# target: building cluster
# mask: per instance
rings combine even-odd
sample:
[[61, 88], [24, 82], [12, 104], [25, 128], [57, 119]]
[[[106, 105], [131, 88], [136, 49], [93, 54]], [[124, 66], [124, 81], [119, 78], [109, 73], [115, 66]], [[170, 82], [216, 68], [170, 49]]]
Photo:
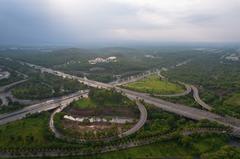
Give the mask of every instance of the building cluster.
[[98, 57], [94, 59], [88, 61], [90, 65], [91, 64], [104, 63], [114, 62], [117, 62], [117, 57], [113, 56], [109, 56], [111, 57], [105, 58]]
[[148, 55], [143, 55], [147, 58], [153, 58], [151, 59], [156, 58], [152, 55], [146, 54]]
[[2, 71], [0, 68], [0, 80], [5, 78], [9, 78], [10, 74], [10, 73], [6, 71]]
[[232, 54], [230, 55], [225, 57], [226, 60], [235, 61], [239, 61], [240, 57], [240, 55], [236, 54]]

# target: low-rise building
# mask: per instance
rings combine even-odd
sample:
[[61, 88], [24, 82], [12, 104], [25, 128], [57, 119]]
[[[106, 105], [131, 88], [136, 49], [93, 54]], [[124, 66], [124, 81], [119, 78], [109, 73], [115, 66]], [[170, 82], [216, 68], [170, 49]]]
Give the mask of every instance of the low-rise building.
[[89, 62], [89, 64], [106, 63], [105, 62], [107, 63], [112, 62], [117, 62], [117, 57], [113, 56], [111, 56], [105, 59], [100, 57], [98, 57], [92, 60], [87, 61]]

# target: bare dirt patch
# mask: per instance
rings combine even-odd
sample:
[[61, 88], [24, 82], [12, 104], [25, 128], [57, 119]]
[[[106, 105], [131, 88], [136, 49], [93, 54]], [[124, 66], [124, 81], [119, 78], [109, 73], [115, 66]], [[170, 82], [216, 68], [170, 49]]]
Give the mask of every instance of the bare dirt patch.
[[139, 113], [137, 109], [125, 107], [106, 107], [104, 108], [85, 108], [81, 109], [75, 108], [70, 108], [67, 110], [66, 111], [67, 114], [69, 114], [74, 117], [81, 117], [98, 116], [117, 116], [122, 117], [137, 118], [139, 117]]
[[75, 137], [87, 139], [97, 139], [110, 137], [117, 136], [117, 135], [126, 131], [134, 125], [136, 123], [126, 124], [121, 124], [102, 122], [96, 122], [92, 123], [78, 122], [65, 119], [63, 119], [62, 122], [63, 129], [71, 135], [74, 135]]

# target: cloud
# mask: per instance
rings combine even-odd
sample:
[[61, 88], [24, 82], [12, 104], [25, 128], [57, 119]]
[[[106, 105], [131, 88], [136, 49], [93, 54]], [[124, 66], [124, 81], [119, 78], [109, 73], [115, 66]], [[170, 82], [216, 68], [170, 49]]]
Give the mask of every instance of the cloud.
[[218, 41], [240, 41], [240, 32], [238, 31], [240, 12], [240, 0], [166, 0], [103, 0], [99, 1], [93, 0], [33, 0], [1, 0], [0, 3], [0, 43], [20, 43], [29, 44], [34, 43], [38, 44], [47, 43], [72, 43], [76, 44], [106, 42], [112, 42], [136, 40], [152, 42], [165, 41]]

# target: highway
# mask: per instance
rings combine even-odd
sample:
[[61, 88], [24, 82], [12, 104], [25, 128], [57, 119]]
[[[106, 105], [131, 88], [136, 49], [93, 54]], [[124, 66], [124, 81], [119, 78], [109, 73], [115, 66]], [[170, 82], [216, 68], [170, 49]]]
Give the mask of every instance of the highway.
[[20, 76], [21, 74], [24, 78], [24, 79], [10, 84], [0, 87], [0, 93], [2, 93], [11, 88], [14, 86], [15, 86], [22, 83], [26, 82], [28, 79], [27, 80], [28, 76], [27, 75], [22, 73], [18, 71], [14, 71], [17, 72]]
[[[123, 133], [118, 135], [120, 138], [128, 136], [135, 133], [136, 132], [144, 125], [147, 120], [147, 111], [144, 105], [137, 101], [137, 105], [140, 112], [140, 117], [137, 123], [130, 129]], [[65, 106], [58, 107], [51, 115], [49, 123], [49, 127], [50, 129], [53, 133], [55, 137], [60, 139], [74, 141], [85, 142], [85, 140], [83, 139], [78, 139], [68, 138], [62, 134], [55, 128], [54, 123], [54, 116], [58, 113], [60, 112], [68, 106], [69, 105], [63, 105]], [[86, 94], [82, 94], [82, 97], [86, 97], [88, 96], [88, 92], [84, 93]], [[109, 139], [107, 138], [106, 140], [111, 140], [112, 138], [110, 137]]]
[[9, 99], [13, 102], [17, 102], [23, 105], [31, 105], [39, 103], [44, 100], [33, 100], [19, 99], [14, 96], [13, 95], [11, 91], [12, 90], [7, 90], [6, 92], [2, 93], [0, 93], [0, 98], [3, 102], [2, 101], [2, 106], [8, 106], [9, 100]]
[[212, 113], [208, 111], [202, 110], [195, 108], [189, 107], [184, 105], [178, 104], [173, 103], [159, 99], [149, 96], [143, 93], [133, 92], [135, 91], [127, 90], [122, 88], [118, 88], [118, 90], [124, 92], [129, 98], [142, 99], [143, 99], [145, 103], [151, 104], [166, 111], [170, 112], [189, 118], [194, 120], [198, 120], [207, 119], [211, 121], [215, 121], [220, 123], [226, 125], [233, 127], [240, 127], [240, 123], [237, 119], [237, 121], [235, 121], [232, 119], [228, 119], [219, 115]]
[[[68, 106], [70, 105], [68, 104], [64, 104], [66, 105], [62, 105], [55, 110], [54, 111], [51, 115], [49, 122], [49, 127], [50, 129], [53, 133], [56, 138], [64, 138], [64, 136], [59, 132], [57, 130], [54, 125], [54, 117], [55, 115], [63, 110]], [[80, 97], [79, 98], [89, 97], [88, 96], [89, 91], [83, 91]]]
[[[147, 71], [144, 73], [140, 75], [132, 76], [124, 80], [122, 80], [118, 82], [116, 81], [111, 83], [111, 85], [118, 86], [124, 85], [130, 83], [143, 79], [151, 75], [156, 74], [162, 79], [166, 79], [167, 78], [162, 75], [161, 76], [161, 71], [157, 69], [153, 71]], [[179, 84], [184, 86], [185, 87], [185, 91], [180, 93], [172, 94], [154, 94], [154, 96], [161, 97], [177, 97], [184, 96], [188, 94], [192, 91], [191, 86], [185, 83], [177, 81], [179, 82], [176, 83], [180, 83]]]
[[[184, 92], [173, 94], [155, 94], [152, 96], [159, 97], [177, 97], [184, 96], [192, 92], [190, 91], [193, 91], [193, 96], [195, 101], [201, 106], [207, 110], [210, 111], [212, 110], [212, 107], [207, 104], [203, 101], [201, 99], [199, 95], [199, 91], [198, 90], [195, 86], [191, 85], [178, 81], [178, 83], [185, 86], [186, 90]], [[130, 78], [127, 80], [125, 80], [117, 84], [115, 84], [115, 86], [119, 86], [125, 84], [134, 82], [138, 80], [142, 79], [151, 74], [152, 73], [145, 73], [145, 74]], [[167, 78], [160, 74], [160, 71], [157, 70], [155, 73], [159, 73], [158, 74], [161, 78], [165, 79]]]
[[66, 78], [77, 79], [78, 81], [90, 86], [98, 88], [103, 88], [108, 89], [115, 88], [117, 91], [122, 92], [127, 96], [132, 99], [137, 99], [135, 100], [143, 99], [145, 103], [151, 104], [166, 111], [177, 114], [181, 116], [195, 120], [198, 120], [207, 119], [210, 121], [214, 121], [229, 127], [233, 128], [233, 130], [238, 138], [240, 135], [240, 121], [235, 119], [236, 118], [227, 118], [208, 111], [190, 107], [184, 105], [176, 104], [159, 99], [151, 97], [145, 93], [141, 93], [121, 88], [113, 86], [113, 85], [103, 83], [91, 80], [85, 79], [57, 71], [51, 69], [38, 66], [32, 64], [28, 65], [30, 66], [41, 70], [53, 74]]
[[136, 102], [138, 107], [138, 108], [140, 112], [140, 118], [138, 122], [133, 127], [127, 131], [119, 135], [119, 137], [123, 137], [128, 136], [135, 133], [136, 132], [146, 123], [147, 119], [147, 111], [144, 105], [138, 101]]
[[22, 80], [12, 83], [11, 84], [0, 87], [0, 93], [1, 93], [7, 90], [8, 89], [9, 89], [14, 86], [22, 83], [27, 81], [29, 79], [26, 79]]
[[10, 74], [8, 71], [1, 72], [0, 70], [0, 80], [4, 79], [9, 78]]
[[0, 106], [2, 105], [5, 106], [3, 105], [8, 105], [8, 101], [5, 95], [0, 93], [0, 98], [2, 102], [0, 105]]
[[84, 90], [86, 91], [81, 91], [65, 96], [54, 98], [51, 99], [34, 105], [26, 107], [22, 109], [11, 113], [5, 114], [0, 115], [0, 125], [1, 125], [14, 121], [24, 118], [28, 115], [38, 113], [49, 110], [54, 109], [60, 106], [64, 106], [68, 105], [74, 100], [76, 100], [83, 96], [89, 90]]
[[28, 80], [26, 79], [22, 80], [6, 85], [1, 87], [0, 88], [0, 99], [2, 100], [2, 104], [0, 104], [5, 106], [8, 105], [8, 101], [9, 102], [7, 98], [6, 99], [7, 95], [6, 91], [14, 86], [15, 86], [24, 82]]
[[201, 99], [199, 95], [199, 91], [198, 90], [195, 86], [191, 85], [191, 89], [193, 90], [193, 96], [195, 101], [201, 106], [206, 109], [210, 111], [212, 110], [212, 107], [207, 104], [203, 101]]

